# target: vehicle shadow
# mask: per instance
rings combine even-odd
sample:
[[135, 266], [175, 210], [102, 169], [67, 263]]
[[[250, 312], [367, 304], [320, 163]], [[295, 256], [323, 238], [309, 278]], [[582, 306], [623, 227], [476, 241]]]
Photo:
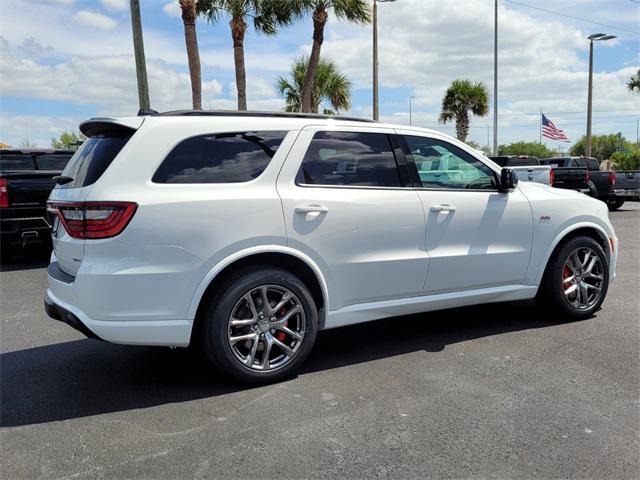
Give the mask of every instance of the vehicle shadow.
[[38, 244], [28, 245], [24, 247], [16, 246], [2, 246], [2, 254], [0, 257], [0, 272], [5, 272], [43, 268], [48, 265], [51, 254], [51, 247], [49, 243], [40, 243]]
[[[10, 427], [70, 419], [223, 395], [251, 387], [231, 385], [211, 370], [198, 355], [187, 349], [172, 350], [164, 348], [120, 346], [87, 339], [43, 346], [0, 354], [0, 426]], [[449, 345], [477, 338], [530, 329], [553, 326], [531, 301], [465, 308], [394, 318], [321, 332], [311, 355], [299, 375], [303, 376], [327, 370], [420, 351], [436, 355]]]

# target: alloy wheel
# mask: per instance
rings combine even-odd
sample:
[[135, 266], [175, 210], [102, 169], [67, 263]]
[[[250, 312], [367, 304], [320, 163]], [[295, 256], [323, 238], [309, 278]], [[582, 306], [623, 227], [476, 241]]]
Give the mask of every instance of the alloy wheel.
[[305, 312], [299, 299], [290, 289], [277, 285], [269, 284], [255, 287], [244, 294], [235, 304], [228, 319], [227, 340], [236, 359], [244, 366], [257, 371], [268, 371], [278, 369], [291, 362], [300, 349], [305, 333]]
[[567, 301], [574, 309], [583, 311], [589, 309], [594, 305], [598, 303], [602, 295], [602, 289], [604, 284], [605, 274], [604, 266], [600, 256], [593, 248], [587, 247], [580, 247], [572, 252], [565, 261], [562, 272], [562, 286], [565, 297]]

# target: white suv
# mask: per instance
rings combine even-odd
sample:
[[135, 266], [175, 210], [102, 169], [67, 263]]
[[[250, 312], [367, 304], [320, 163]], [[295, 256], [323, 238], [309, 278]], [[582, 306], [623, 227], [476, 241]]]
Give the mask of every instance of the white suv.
[[81, 130], [88, 138], [67, 166], [51, 195], [48, 209], [54, 218], [54, 250], [48, 270], [49, 282], [45, 303], [49, 316], [67, 323], [91, 337], [122, 344], [181, 346], [199, 344], [210, 361], [226, 375], [247, 382], [268, 382], [293, 374], [311, 351], [317, 331], [388, 317], [481, 303], [539, 298], [560, 316], [576, 319], [588, 317], [602, 304], [616, 265], [617, 241], [605, 204], [582, 194], [534, 183], [519, 183], [511, 170], [503, 169], [459, 141], [436, 131], [336, 117], [274, 113], [181, 111], [127, 118], [95, 118], [81, 124]]

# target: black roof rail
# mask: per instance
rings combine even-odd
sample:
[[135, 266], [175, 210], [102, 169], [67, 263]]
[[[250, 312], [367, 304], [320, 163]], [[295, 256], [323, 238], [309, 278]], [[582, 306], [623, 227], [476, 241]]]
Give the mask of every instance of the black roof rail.
[[268, 117], [291, 118], [327, 119], [352, 121], [374, 123], [374, 120], [367, 119], [356, 117], [337, 115], [331, 115], [312, 113], [290, 112], [258, 111], [217, 110], [175, 110], [159, 113], [150, 113], [147, 115], [160, 116], [225, 116], [248, 117]]
[[153, 109], [144, 109], [140, 108], [137, 114], [137, 116], [142, 116], [157, 115], [159, 112]]

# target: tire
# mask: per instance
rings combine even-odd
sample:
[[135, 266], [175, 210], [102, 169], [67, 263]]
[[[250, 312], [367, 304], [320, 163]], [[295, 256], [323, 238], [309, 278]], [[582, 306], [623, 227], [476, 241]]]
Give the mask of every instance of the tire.
[[625, 200], [620, 198], [614, 198], [608, 198], [606, 201], [607, 206], [609, 210], [610, 211], [614, 211], [620, 208], [625, 202]]
[[[609, 266], [607, 257], [601, 245], [591, 238], [586, 236], [576, 236], [561, 244], [548, 263], [536, 300], [555, 318], [559, 317], [565, 320], [580, 320], [588, 318], [601, 307], [607, 293], [609, 282]], [[576, 265], [574, 254], [577, 254], [580, 265]], [[591, 256], [583, 264], [587, 251]], [[569, 294], [564, 293], [570, 289], [574, 290]], [[593, 286], [581, 287], [585, 283]]]
[[[262, 384], [274, 382], [290, 377], [297, 371], [311, 351], [316, 337], [318, 321], [318, 311], [310, 291], [298, 277], [283, 269], [267, 265], [245, 267], [228, 277], [221, 286], [212, 293], [201, 313], [199, 330], [202, 352], [209, 362], [224, 375], [238, 382], [252, 384]], [[266, 292], [268, 307], [264, 307], [262, 291]], [[290, 349], [289, 354], [283, 349], [283, 344]], [[285, 294], [290, 294], [290, 300], [286, 301]], [[237, 342], [237, 337], [247, 338]], [[268, 349], [266, 364], [264, 358]]]

